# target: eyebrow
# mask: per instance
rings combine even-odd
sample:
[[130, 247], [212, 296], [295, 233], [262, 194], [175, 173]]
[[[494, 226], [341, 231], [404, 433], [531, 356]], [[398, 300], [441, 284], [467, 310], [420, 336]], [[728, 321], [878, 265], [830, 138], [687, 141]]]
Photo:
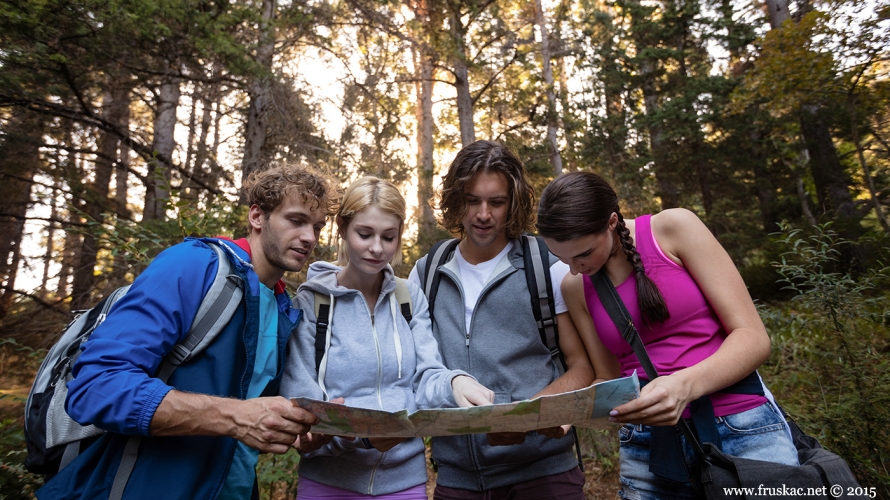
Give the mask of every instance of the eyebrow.
[[[356, 229], [362, 229], [369, 230], [373, 231], [375, 229], [371, 226], [357, 224], [355, 225]], [[382, 232], [391, 231], [389, 230], [397, 231], [398, 227], [393, 226], [395, 227], [391, 227], [383, 229]]]
[[593, 249], [588, 248], [588, 249], [583, 251], [572, 257], [570, 258], [577, 258], [581, 256], [586, 253], [588, 253]]
[[[488, 198], [486, 199], [493, 200], [507, 200], [509, 199], [509, 195], [496, 195]], [[479, 198], [481, 199], [486, 197], [467, 192], [465, 195], [466, 197]]]

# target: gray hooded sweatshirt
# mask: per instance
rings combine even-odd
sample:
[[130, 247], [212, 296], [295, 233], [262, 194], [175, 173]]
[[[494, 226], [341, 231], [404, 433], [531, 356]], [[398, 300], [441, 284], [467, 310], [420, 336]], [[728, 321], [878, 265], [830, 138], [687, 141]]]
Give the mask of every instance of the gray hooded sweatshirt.
[[[392, 411], [458, 406], [453, 399], [451, 381], [457, 375], [468, 375], [463, 371], [446, 369], [442, 362], [437, 344], [432, 332], [427, 301], [421, 290], [412, 283], [408, 284], [413, 306], [413, 315], [410, 325], [401, 314], [395, 299], [395, 280], [391, 267], [385, 267], [381, 293], [372, 314], [361, 292], [338, 285], [337, 273], [342, 269], [325, 261], [310, 265], [307, 281], [298, 290], [294, 306], [303, 311], [303, 318], [288, 343], [287, 361], [279, 393], [286, 397], [306, 397], [323, 400], [344, 396], [347, 406]], [[333, 441], [316, 451], [302, 455], [298, 475], [320, 483], [368, 495], [388, 494], [425, 483], [427, 479], [423, 443], [420, 438], [410, 439], [383, 453], [373, 449], [366, 449], [358, 439], [351, 441], [335, 437]], [[315, 366], [316, 317], [314, 309], [315, 291], [331, 297], [330, 342], [326, 356], [317, 372]]]

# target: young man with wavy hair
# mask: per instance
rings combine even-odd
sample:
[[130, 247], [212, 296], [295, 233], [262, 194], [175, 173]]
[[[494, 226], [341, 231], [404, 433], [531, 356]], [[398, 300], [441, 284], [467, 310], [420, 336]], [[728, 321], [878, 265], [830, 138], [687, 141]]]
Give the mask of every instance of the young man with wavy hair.
[[[247, 499], [256, 494], [256, 466], [258, 452], [285, 453], [318, 419], [277, 394], [287, 339], [301, 318], [301, 311], [293, 309], [281, 279], [285, 271], [299, 271], [317, 243], [319, 234], [337, 204], [333, 186], [328, 177], [306, 166], [284, 165], [257, 172], [244, 183], [250, 207], [248, 237], [234, 241], [221, 238], [190, 238], [163, 251], [137, 279], [87, 341], [74, 367], [66, 407], [70, 416], [83, 425], [92, 424], [107, 431], [36, 493], [40, 499], [88, 499], [116, 497], [126, 499]], [[187, 335], [223, 257], [228, 260], [244, 295], [224, 329], [202, 352], [182, 363], [165, 382], [154, 377], [164, 359]], [[135, 463], [122, 491], [112, 491], [120, 465], [132, 442], [139, 443]], [[221, 257], [211, 246], [222, 248]]]
[[[463, 148], [456, 156], [444, 178], [437, 208], [441, 211], [440, 224], [460, 239], [452, 255], [430, 275], [439, 274], [432, 312], [434, 333], [447, 368], [465, 370], [496, 394], [493, 403], [505, 403], [587, 387], [593, 380], [593, 371], [558, 289], [569, 268], [550, 255], [549, 260], [559, 328], [559, 344], [568, 368], [561, 377], [548, 348], [542, 342], [532, 308], [524, 267], [523, 249], [519, 239], [534, 223], [534, 192], [527, 179], [523, 163], [504, 145], [490, 141], [477, 141]], [[525, 433], [496, 433], [433, 438], [433, 460], [438, 471], [435, 499], [521, 498], [526, 499], [583, 499], [584, 477], [572, 448], [574, 443], [569, 425]], [[419, 259], [409, 278], [420, 285], [430, 256]]]

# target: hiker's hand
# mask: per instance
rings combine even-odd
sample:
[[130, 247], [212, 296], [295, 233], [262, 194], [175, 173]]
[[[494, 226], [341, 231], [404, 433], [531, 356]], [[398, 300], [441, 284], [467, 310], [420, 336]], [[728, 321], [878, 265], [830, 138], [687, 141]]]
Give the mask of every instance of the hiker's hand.
[[455, 400], [459, 407], [464, 407], [479, 406], [493, 404], [494, 400], [494, 393], [471, 377], [461, 375], [453, 378], [451, 382], [453, 395]]
[[641, 390], [640, 397], [613, 409], [610, 413], [610, 420], [614, 422], [640, 424], [654, 426], [664, 426], [675, 425], [678, 421], [687, 405], [692, 399], [691, 388], [684, 382], [682, 377], [673, 375], [661, 376], [650, 382]]
[[397, 445], [412, 438], [394, 438], [381, 437], [377, 438], [369, 438], [368, 440], [373, 448], [381, 452], [385, 452], [391, 449]]
[[559, 439], [568, 435], [571, 429], [571, 425], [565, 425], [548, 428], [540, 429], [536, 430], [537, 433], [546, 437], [553, 439]]
[[298, 451], [303, 454], [309, 453], [319, 449], [333, 440], [333, 435], [322, 434], [310, 432], [299, 436], [292, 446]]
[[311, 413], [297, 406], [284, 397], [277, 396], [250, 399], [241, 401], [237, 412], [232, 415], [234, 426], [230, 435], [245, 444], [262, 452], [280, 454], [287, 452], [300, 436], [308, 433], [310, 426], [318, 423], [318, 418]]
[[520, 432], [501, 432], [499, 433], [488, 433], [487, 436], [488, 442], [490, 446], [506, 446], [510, 445], [521, 444], [525, 441], [526, 433]]

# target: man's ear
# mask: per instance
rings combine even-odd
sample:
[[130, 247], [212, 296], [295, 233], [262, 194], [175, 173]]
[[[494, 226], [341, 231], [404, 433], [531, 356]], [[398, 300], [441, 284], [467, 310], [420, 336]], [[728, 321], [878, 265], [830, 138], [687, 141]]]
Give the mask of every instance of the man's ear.
[[259, 206], [255, 204], [250, 207], [248, 215], [248, 222], [251, 229], [261, 232], [264, 220], [265, 220], [265, 213]]

